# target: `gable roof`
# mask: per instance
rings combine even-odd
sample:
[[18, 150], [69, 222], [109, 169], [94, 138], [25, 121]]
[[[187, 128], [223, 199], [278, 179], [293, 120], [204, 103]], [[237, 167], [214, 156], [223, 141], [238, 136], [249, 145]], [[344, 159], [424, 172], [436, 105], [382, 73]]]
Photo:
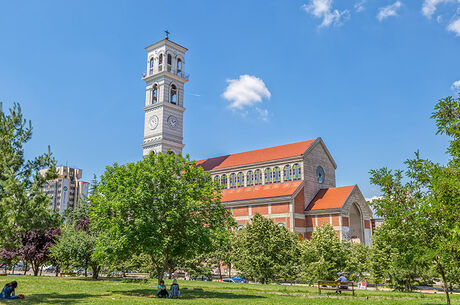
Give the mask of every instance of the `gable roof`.
[[265, 198], [286, 196], [293, 195], [299, 187], [304, 181], [296, 181], [294, 182], [280, 183], [270, 184], [240, 188], [222, 190], [222, 197], [221, 201], [224, 202], [236, 201], [245, 200]]
[[355, 187], [355, 185], [350, 186], [338, 187], [333, 188], [323, 189], [319, 190], [315, 196], [306, 209], [308, 211], [313, 210], [336, 209], [341, 208]]
[[250, 164], [292, 157], [301, 156], [316, 140], [312, 140], [294, 143], [278, 146], [239, 153], [196, 161], [196, 164], [202, 167], [206, 171]]

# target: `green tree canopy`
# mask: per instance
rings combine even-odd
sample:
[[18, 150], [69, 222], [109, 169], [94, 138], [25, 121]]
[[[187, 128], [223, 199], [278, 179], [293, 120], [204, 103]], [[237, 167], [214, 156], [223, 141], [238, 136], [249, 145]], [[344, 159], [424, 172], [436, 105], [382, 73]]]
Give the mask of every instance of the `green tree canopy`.
[[[394, 171], [384, 168], [371, 171], [371, 182], [381, 188], [382, 198], [372, 202], [377, 215], [385, 217], [385, 229], [393, 234], [382, 234], [382, 246], [388, 247], [387, 242], [394, 249], [398, 249], [399, 255], [391, 259], [392, 264], [401, 256], [406, 258], [413, 257], [413, 261], [423, 261], [434, 265], [442, 281], [446, 295], [447, 303], [450, 304], [448, 289], [449, 285], [448, 280], [456, 277], [449, 277], [449, 270], [456, 270], [459, 264], [458, 255], [460, 247], [460, 99], [448, 98], [439, 100], [431, 117], [437, 121], [438, 133], [449, 135], [450, 139], [447, 153], [450, 157], [448, 163], [444, 165], [425, 159], [420, 158], [420, 153], [416, 153], [414, 158], [404, 162], [408, 169]], [[395, 235], [400, 236], [404, 242], [397, 238], [392, 237]]]
[[338, 272], [342, 272], [346, 270], [349, 252], [345, 246], [340, 242], [339, 237], [330, 224], [324, 224], [314, 232], [313, 232], [311, 240], [303, 240], [301, 247], [301, 261], [303, 277], [309, 282], [312, 283], [319, 280], [336, 280]]
[[177, 258], [190, 258], [211, 248], [213, 241], [220, 232], [227, 230], [233, 223], [233, 219], [220, 201], [220, 188], [218, 183], [211, 181], [210, 175], [192, 161], [179, 155], [161, 154], [151, 154], [140, 161], [123, 165], [116, 164], [107, 167], [94, 194], [90, 196], [91, 205], [90, 212], [91, 227], [98, 235], [98, 241], [95, 252], [97, 256], [109, 262], [130, 257], [133, 254], [145, 254], [149, 256], [160, 281], [164, 273]]
[[284, 226], [280, 227], [271, 220], [264, 217], [257, 213], [247, 227], [237, 232], [232, 255], [232, 259], [237, 269], [247, 277], [255, 279], [262, 283], [266, 283], [278, 279], [291, 279], [296, 276], [297, 259], [299, 258], [298, 243], [297, 236], [293, 233], [289, 232]]
[[[14, 104], [8, 113], [3, 112], [0, 106], [0, 247], [11, 249], [20, 247], [21, 238], [28, 230], [43, 229], [59, 226], [60, 216], [49, 209], [50, 199], [43, 193], [42, 188], [47, 181], [56, 177], [55, 162], [50, 151], [31, 160], [25, 160], [24, 155], [24, 145], [32, 138], [32, 124], [24, 119], [19, 104]], [[44, 168], [50, 168], [45, 175], [41, 175], [39, 171]]]

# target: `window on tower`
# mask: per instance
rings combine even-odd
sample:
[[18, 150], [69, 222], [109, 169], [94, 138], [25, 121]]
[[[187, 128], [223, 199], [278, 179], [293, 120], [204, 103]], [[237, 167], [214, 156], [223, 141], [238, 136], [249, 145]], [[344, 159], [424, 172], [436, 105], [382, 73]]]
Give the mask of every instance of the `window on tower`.
[[171, 72], [172, 61], [172, 57], [171, 54], [168, 54], [167, 57], [167, 71], [170, 72]]
[[151, 102], [152, 104], [156, 104], [158, 99], [157, 98], [158, 91], [157, 84], [154, 84], [152, 88], [152, 98]]
[[182, 62], [180, 58], [177, 60], [177, 74], [180, 75], [182, 74]]
[[158, 62], [159, 66], [158, 71], [162, 71], [163, 69], [163, 54], [161, 54], [160, 53]]
[[154, 60], [152, 57], [150, 60], [149, 68], [150, 66], [149, 73], [151, 75], [152, 75], [154, 70]]
[[173, 84], [172, 86], [171, 84], [170, 100], [171, 103], [173, 104], [177, 104], [177, 87]]

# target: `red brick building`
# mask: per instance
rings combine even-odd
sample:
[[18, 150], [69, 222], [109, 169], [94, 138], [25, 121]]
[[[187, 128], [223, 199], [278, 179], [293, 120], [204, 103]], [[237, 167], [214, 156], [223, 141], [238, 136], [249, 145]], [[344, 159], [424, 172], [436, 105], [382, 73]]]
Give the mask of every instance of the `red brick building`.
[[353, 240], [363, 242], [369, 245], [371, 240], [371, 224], [372, 212], [357, 185], [336, 187], [335, 171], [337, 166], [321, 138], [313, 140], [256, 150], [197, 161], [198, 164], [211, 173], [214, 180], [222, 183], [222, 202], [230, 209], [240, 228], [244, 227], [251, 219], [255, 213], [259, 213], [305, 238], [310, 238], [315, 229], [325, 223], [331, 223], [341, 239]]

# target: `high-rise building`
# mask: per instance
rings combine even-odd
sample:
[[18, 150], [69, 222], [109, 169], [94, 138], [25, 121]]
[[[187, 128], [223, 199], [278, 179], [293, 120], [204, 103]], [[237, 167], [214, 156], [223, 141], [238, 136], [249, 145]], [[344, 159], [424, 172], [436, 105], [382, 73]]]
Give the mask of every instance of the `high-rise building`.
[[[82, 177], [82, 170], [68, 167], [69, 166], [60, 166], [56, 168], [59, 177], [50, 181], [44, 187], [44, 192], [51, 197], [50, 208], [59, 212], [62, 213], [69, 208], [73, 209], [77, 205], [79, 200], [82, 199], [88, 195], [89, 183], [80, 180]], [[40, 174], [44, 175], [49, 169], [41, 169]]]

